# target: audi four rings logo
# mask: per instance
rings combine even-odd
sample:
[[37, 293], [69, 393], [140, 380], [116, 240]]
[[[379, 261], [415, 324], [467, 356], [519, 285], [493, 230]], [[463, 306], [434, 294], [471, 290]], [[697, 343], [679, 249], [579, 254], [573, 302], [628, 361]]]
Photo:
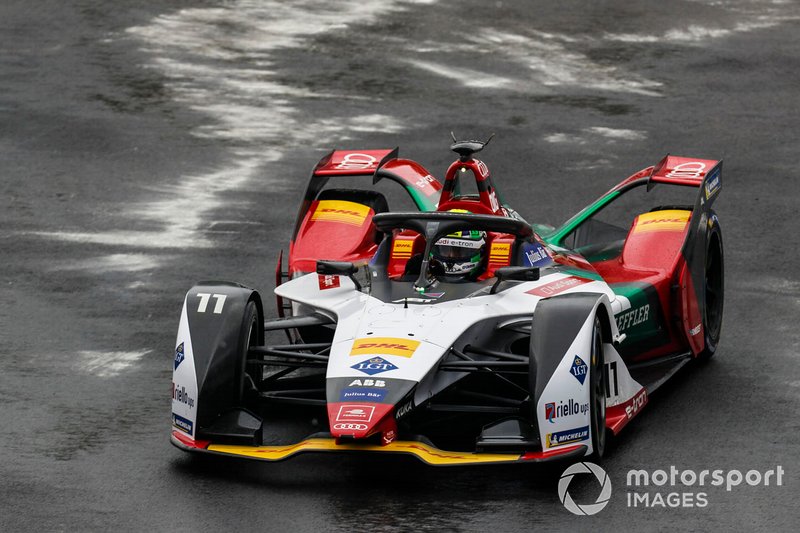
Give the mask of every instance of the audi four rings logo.
[[[611, 481], [605, 471], [599, 466], [590, 462], [581, 462], [572, 465], [565, 470], [560, 479], [558, 485], [558, 494], [560, 500], [567, 510], [576, 515], [592, 515], [596, 514], [606, 507], [610, 499], [612, 491]], [[579, 505], [572, 498], [568, 491], [569, 486], [572, 479], [576, 474], [593, 474], [596, 479], [601, 485], [601, 491], [595, 502], [596, 503]]]
[[363, 431], [368, 428], [368, 424], [348, 423], [338, 423], [334, 424], [333, 428], [337, 430], [348, 430]]

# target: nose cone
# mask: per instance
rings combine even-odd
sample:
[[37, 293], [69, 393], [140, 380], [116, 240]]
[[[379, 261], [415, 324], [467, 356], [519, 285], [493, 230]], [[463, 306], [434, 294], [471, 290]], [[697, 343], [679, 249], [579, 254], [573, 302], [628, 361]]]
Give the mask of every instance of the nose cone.
[[397, 437], [397, 427], [395, 415], [395, 407], [411, 395], [417, 383], [415, 381], [377, 376], [363, 375], [344, 378], [328, 378], [326, 387], [327, 409], [331, 436], [338, 438], [365, 439], [381, 433], [381, 444], [388, 444]]
[[395, 421], [392, 412], [394, 406], [390, 404], [363, 402], [336, 402], [328, 404], [328, 413], [331, 435], [337, 438], [348, 437], [359, 439], [368, 437], [384, 429], [383, 420]]

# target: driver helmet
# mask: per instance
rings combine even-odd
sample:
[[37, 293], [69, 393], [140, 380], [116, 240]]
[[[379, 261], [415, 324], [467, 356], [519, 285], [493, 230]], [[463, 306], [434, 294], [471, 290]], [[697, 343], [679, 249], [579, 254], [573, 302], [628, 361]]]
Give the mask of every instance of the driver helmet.
[[[465, 277], [478, 271], [482, 265], [485, 253], [486, 235], [485, 231], [471, 230], [466, 230], [453, 233], [439, 239], [432, 248], [431, 256], [443, 266], [445, 276], [458, 278]], [[459, 212], [468, 212], [464, 210], [452, 210]]]

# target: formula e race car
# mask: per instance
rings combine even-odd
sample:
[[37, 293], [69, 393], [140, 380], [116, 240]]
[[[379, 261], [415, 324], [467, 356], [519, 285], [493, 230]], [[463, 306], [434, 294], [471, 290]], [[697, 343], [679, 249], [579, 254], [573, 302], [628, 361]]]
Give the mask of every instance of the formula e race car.
[[[649, 395], [688, 362], [710, 358], [720, 339], [723, 307], [723, 248], [720, 224], [711, 206], [721, 190], [721, 161], [669, 156], [625, 179], [559, 227], [528, 223], [501, 199], [485, 163], [474, 157], [487, 143], [454, 140], [458, 159], [448, 168], [443, 184], [415, 161], [399, 158], [397, 150], [332, 151], [314, 167], [293, 231], [286, 268], [281, 254], [276, 271], [278, 317], [265, 321], [264, 302], [257, 291], [232, 282], [207, 282], [195, 286], [186, 294], [177, 337], [174, 362], [171, 442], [182, 450], [273, 461], [304, 452], [394, 452], [410, 454], [432, 465], [532, 462], [602, 456], [610, 433], [617, 434], [647, 405]], [[377, 185], [382, 179], [396, 182], [411, 196], [416, 212], [392, 212]], [[689, 194], [689, 203], [652, 204], [658, 189]], [[647, 207], [633, 211], [622, 199], [636, 191], [642, 194]], [[603, 216], [622, 205], [622, 222], [613, 223]], [[461, 187], [471, 175], [478, 194], [462, 194]], [[362, 183], [362, 188], [327, 188], [328, 183]]]

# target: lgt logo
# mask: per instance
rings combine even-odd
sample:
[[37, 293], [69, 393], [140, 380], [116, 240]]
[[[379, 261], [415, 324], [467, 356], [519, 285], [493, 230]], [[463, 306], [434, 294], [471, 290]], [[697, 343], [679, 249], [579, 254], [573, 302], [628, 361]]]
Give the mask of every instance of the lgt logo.
[[570, 373], [583, 385], [585, 381], [588, 369], [587, 365], [580, 357], [576, 355], [573, 361], [573, 363], [570, 369]]
[[398, 367], [380, 357], [375, 357], [356, 364], [351, 367], [352, 368], [368, 375], [374, 375], [380, 373], [397, 369]]

